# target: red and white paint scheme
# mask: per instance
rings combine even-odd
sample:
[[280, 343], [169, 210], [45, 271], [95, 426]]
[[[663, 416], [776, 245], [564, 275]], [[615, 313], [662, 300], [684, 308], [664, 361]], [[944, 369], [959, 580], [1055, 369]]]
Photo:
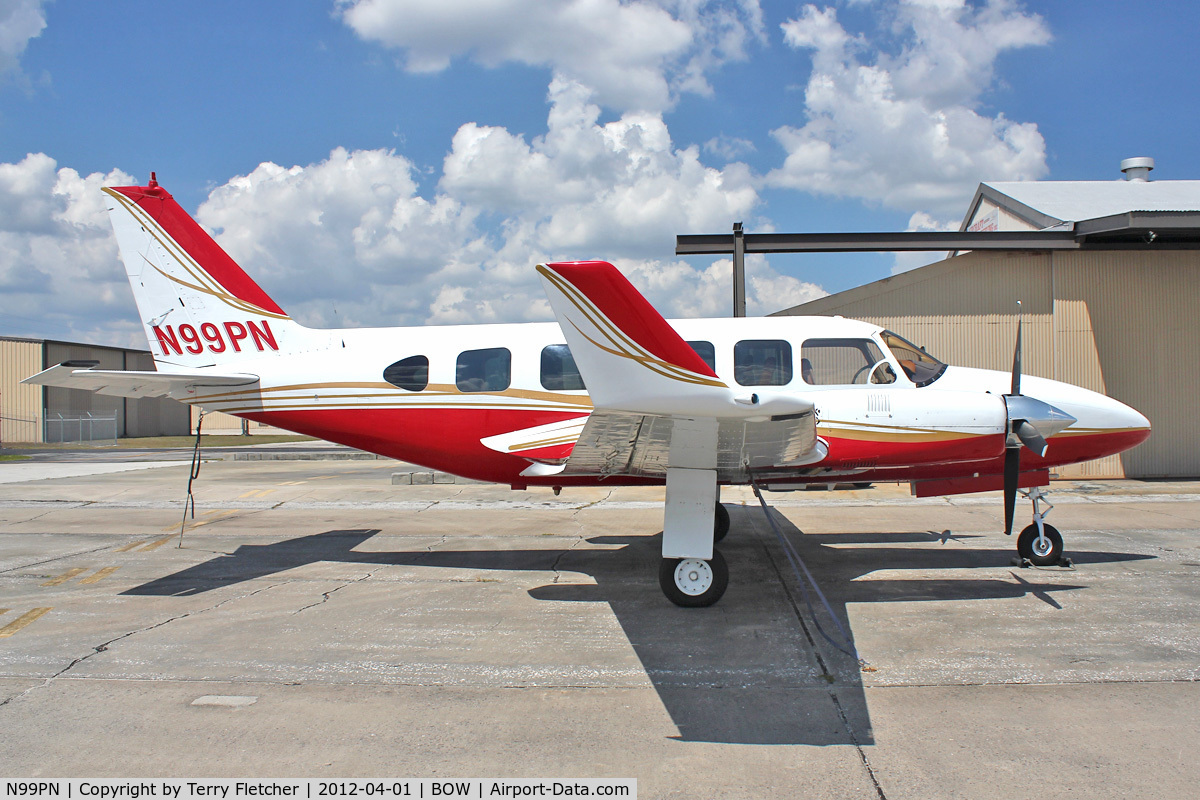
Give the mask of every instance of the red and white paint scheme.
[[[843, 318], [801, 317], [665, 320], [612, 265], [604, 262], [551, 263], [537, 267], [558, 323], [326, 330], [307, 329], [290, 318], [152, 178], [148, 186], [104, 189], [121, 252], [158, 372], [106, 371], [68, 362], [26, 380], [123, 396], [164, 396], [459, 475], [523, 488], [591, 485], [666, 484], [661, 584], [669, 599], [681, 605], [708, 605], [720, 598], [728, 572], [715, 546], [728, 528], [728, 515], [719, 504], [719, 485], [751, 483], [777, 492], [816, 483], [906, 481], [922, 496], [1004, 489], [1008, 530], [1017, 488], [1045, 486], [1050, 468], [1123, 452], [1150, 436], [1148, 419], [1114, 399], [1064, 383], [1019, 374], [1019, 344], [1013, 374], [947, 366], [905, 340], [877, 326]], [[1057, 563], [1062, 551], [1061, 535], [1042, 520], [1034, 488], [1034, 522], [1019, 537], [1018, 550], [1035, 563]]]

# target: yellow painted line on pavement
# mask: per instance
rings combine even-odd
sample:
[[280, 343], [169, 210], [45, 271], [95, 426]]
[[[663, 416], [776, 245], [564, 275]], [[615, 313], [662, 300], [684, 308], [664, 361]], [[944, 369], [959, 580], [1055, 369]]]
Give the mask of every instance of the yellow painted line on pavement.
[[135, 541], [131, 543], [117, 549], [115, 552], [127, 552], [144, 543], [141, 541]]
[[120, 567], [113, 566], [102, 568], [92, 575], [80, 581], [80, 584], [94, 584], [117, 571]]
[[139, 552], [147, 552], [156, 549], [172, 540], [174, 537], [173, 535], [164, 537], [149, 543], [144, 547], [139, 550]]
[[[237, 513], [237, 510], [210, 510], [200, 514], [201, 517], [210, 516], [215, 514], [228, 515]], [[210, 519], [192, 523], [188, 525], [188, 529], [198, 527], [214, 520]], [[179, 525], [177, 524], [161, 528], [162, 532], [179, 531]]]
[[56, 586], [66, 582], [87, 570], [87, 568], [74, 568], [41, 584], [41, 586]]
[[219, 516], [197, 522], [190, 526], [190, 528], [195, 528], [219, 521], [228, 516], [239, 513], [238, 510], [226, 510], [218, 512], [216, 511], [210, 512], [206, 512], [206, 514], [218, 514]]
[[10, 637], [42, 616], [52, 610], [52, 607], [42, 607], [33, 609], [6, 626], [0, 629], [0, 638]]
[[284, 482], [277, 485], [284, 486], [291, 486], [300, 485], [306, 482], [305, 480], [299, 480], [295, 481]]
[[0, 616], [6, 613], [11, 609], [6, 608], [0, 608]]

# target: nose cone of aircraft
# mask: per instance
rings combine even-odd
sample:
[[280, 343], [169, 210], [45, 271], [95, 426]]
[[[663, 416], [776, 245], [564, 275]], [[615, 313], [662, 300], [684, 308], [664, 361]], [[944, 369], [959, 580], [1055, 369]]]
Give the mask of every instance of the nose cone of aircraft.
[[[1081, 462], [1123, 452], [1145, 441], [1151, 433], [1151, 424], [1145, 416], [1131, 407], [1106, 395], [1066, 383], [1032, 376], [1023, 376], [1021, 394], [1050, 405], [1075, 418], [1075, 422], [1049, 438], [1047, 461], [1060, 464]], [[945, 374], [947, 388], [965, 389], [969, 387], [1002, 395], [1010, 391], [1011, 376], [1003, 372], [962, 368], [949, 368]]]

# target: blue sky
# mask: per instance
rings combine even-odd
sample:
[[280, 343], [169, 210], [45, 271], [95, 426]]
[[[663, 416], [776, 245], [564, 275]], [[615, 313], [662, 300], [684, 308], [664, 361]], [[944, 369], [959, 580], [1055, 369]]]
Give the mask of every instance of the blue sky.
[[[1200, 178], [1195, 136], [1200, 114], [1195, 39], [1199, 12], [1190, 4], [959, 2], [948, 0], [759, 3], [754, 0], [488, 0], [337, 0], [330, 2], [87, 2], [83, 0], [0, 0], [0, 333], [143, 344], [97, 190], [106, 183], [145, 182], [150, 170], [289, 312], [310, 325], [381, 325], [549, 319], [532, 267], [541, 260], [601, 258], [615, 261], [666, 314], [685, 316], [728, 314], [728, 261], [673, 256], [675, 234], [725, 231], [738, 219], [751, 231], [887, 230], [956, 225], [979, 180], [1115, 180], [1122, 157], [1153, 155], [1158, 179]], [[751, 262], [750, 313], [762, 313], [886, 276], [898, 267], [890, 255], [755, 258]]]

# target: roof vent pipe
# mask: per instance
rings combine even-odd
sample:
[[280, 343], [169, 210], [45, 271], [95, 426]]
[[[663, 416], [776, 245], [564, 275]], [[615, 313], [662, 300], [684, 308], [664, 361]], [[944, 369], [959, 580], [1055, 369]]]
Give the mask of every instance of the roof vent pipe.
[[1154, 169], [1155, 164], [1153, 158], [1147, 157], [1136, 157], [1122, 160], [1120, 167], [1127, 181], [1142, 182], [1149, 182], [1149, 172]]

